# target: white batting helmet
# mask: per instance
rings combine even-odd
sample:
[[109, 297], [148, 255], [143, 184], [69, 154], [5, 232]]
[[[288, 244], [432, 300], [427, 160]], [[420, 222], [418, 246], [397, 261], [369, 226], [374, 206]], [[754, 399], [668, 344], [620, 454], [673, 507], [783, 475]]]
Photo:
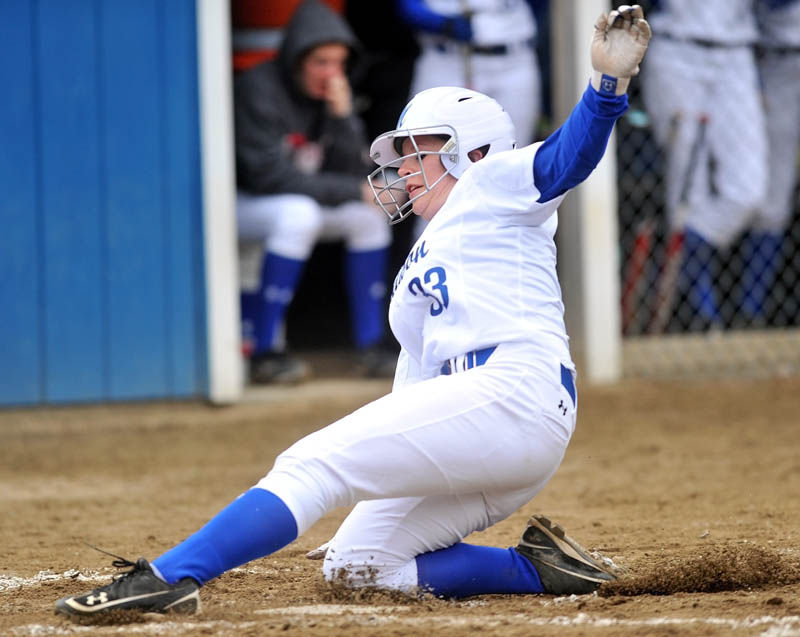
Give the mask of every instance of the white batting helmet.
[[[459, 179], [471, 164], [468, 153], [477, 149], [485, 149], [484, 156], [515, 148], [515, 130], [510, 117], [498, 102], [483, 94], [469, 89], [454, 87], [438, 87], [419, 92], [407, 105], [401, 114], [396, 129], [383, 134], [374, 140], [370, 149], [370, 156], [379, 167], [368, 178], [376, 199], [394, 224], [411, 214], [413, 201], [430, 191], [445, 175], [430, 185], [424, 174], [425, 188], [409, 201], [404, 199], [406, 177], [399, 178], [392, 170], [399, 167], [405, 158], [416, 155], [421, 165], [423, 155], [438, 154], [447, 173]], [[433, 135], [446, 137], [440, 150], [435, 152], [420, 151], [414, 141], [414, 136]], [[406, 138], [411, 138], [415, 152], [405, 156], [401, 155], [401, 143]]]

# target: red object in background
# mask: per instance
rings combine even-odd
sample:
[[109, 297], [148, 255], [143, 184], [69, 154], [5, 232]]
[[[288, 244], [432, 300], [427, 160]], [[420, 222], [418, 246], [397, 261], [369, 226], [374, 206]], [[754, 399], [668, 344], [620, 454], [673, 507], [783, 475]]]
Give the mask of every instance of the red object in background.
[[[302, 0], [231, 0], [231, 20], [233, 31], [233, 67], [236, 72], [248, 69], [262, 62], [273, 58], [277, 55], [282, 29], [288, 22]], [[343, 16], [346, 0], [321, 0]]]
[[637, 230], [632, 251], [624, 269], [623, 278], [622, 307], [622, 324], [623, 334], [629, 334], [635, 321], [637, 314], [641, 307], [641, 303], [644, 293], [646, 268], [651, 257], [654, 229], [654, 222], [650, 219], [646, 219]]
[[[231, 16], [233, 28], [278, 27], [282, 27], [286, 25], [297, 7], [303, 0], [231, 0]], [[321, 0], [340, 14], [344, 14], [345, 0]]]
[[308, 140], [304, 134], [295, 132], [287, 135], [286, 139], [288, 144], [292, 148], [297, 148], [302, 146], [306, 144]]
[[683, 259], [683, 249], [684, 235], [683, 231], [674, 231], [669, 238], [666, 248], [664, 263], [660, 272], [659, 281], [656, 291], [656, 298], [652, 318], [647, 331], [651, 334], [659, 334], [664, 332], [668, 324], [672, 312], [677, 290], [678, 279]]

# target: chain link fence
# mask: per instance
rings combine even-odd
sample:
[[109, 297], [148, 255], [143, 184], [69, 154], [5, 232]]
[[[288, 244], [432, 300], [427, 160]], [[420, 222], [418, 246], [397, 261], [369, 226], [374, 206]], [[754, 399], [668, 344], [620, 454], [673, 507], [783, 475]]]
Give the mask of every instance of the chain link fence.
[[617, 126], [620, 247], [624, 372], [626, 376], [749, 375], [784, 375], [800, 373], [800, 190], [797, 186], [800, 121], [797, 106], [800, 96], [788, 97], [787, 88], [800, 86], [800, 49], [768, 50], [759, 47], [723, 46], [696, 38], [679, 39], [659, 32], [654, 23], [654, 36], [645, 65], [630, 89], [631, 108]]

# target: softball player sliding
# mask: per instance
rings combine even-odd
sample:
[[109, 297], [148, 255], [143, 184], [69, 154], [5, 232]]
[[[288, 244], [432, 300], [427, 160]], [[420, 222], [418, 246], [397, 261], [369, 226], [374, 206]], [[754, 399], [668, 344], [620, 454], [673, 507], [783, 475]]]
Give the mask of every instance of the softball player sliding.
[[379, 167], [369, 178], [377, 199], [394, 221], [413, 213], [431, 221], [396, 278], [389, 320], [402, 348], [392, 392], [296, 443], [278, 457], [270, 473], [189, 538], [152, 562], [115, 562], [133, 567], [109, 585], [56, 602], [58, 613], [83, 616], [118, 609], [195, 612], [199, 605], [198, 587], [227, 570], [281, 549], [335, 507], [356, 505], [330, 543], [323, 565], [324, 575], [355, 587], [370, 586], [449, 597], [494, 593], [586, 594], [613, 577], [557, 526], [541, 516], [532, 518], [518, 545], [510, 549], [468, 545], [460, 540], [507, 517], [537, 494], [557, 470], [575, 425], [577, 399], [555, 263], [556, 208], [568, 190], [585, 179], [601, 159], [615, 121], [627, 108], [626, 88], [645, 52], [651, 33], [637, 4], [599, 17], [592, 42], [593, 77], [581, 100], [562, 127], [542, 143], [514, 150], [514, 128], [508, 115], [494, 99], [468, 89], [445, 87], [422, 92], [407, 105], [395, 130], [376, 138], [370, 152]]

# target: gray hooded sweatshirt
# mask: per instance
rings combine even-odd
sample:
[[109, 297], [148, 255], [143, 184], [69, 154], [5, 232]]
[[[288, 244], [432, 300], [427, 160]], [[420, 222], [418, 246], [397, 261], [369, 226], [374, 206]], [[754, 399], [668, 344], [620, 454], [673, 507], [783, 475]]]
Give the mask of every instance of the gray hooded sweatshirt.
[[304, 94], [298, 82], [298, 67], [302, 56], [316, 46], [331, 43], [346, 44], [351, 50], [351, 62], [358, 43], [344, 20], [327, 6], [316, 0], [306, 0], [298, 8], [284, 31], [284, 39], [276, 58], [261, 64], [237, 76], [234, 82], [234, 104], [237, 183], [239, 189], [252, 194], [306, 194], [323, 205], [332, 206], [361, 198], [361, 186], [368, 171], [366, 160], [366, 142], [362, 123], [355, 115], [341, 119], [329, 113], [323, 101], [311, 99]]

